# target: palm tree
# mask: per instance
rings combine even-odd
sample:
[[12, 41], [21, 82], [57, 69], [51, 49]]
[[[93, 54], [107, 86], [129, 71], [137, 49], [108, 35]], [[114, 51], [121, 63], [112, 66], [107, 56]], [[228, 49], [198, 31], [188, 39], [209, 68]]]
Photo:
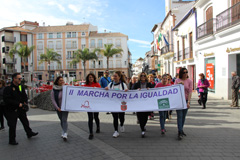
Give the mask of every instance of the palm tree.
[[41, 54], [40, 57], [39, 65], [40, 64], [44, 63], [42, 62], [47, 62], [48, 66], [49, 80], [50, 78], [50, 63], [55, 61], [56, 62], [59, 64], [61, 64], [61, 61], [59, 57], [61, 57], [61, 55], [56, 52], [52, 49], [50, 49], [46, 48], [46, 52], [45, 54]]
[[94, 49], [94, 51], [93, 52], [89, 52], [91, 51], [87, 48], [82, 49], [84, 50], [79, 49], [75, 52], [73, 53], [74, 58], [71, 62], [70, 64], [72, 65], [75, 64], [80, 63], [78, 62], [82, 61], [84, 70], [84, 77], [86, 77], [86, 70], [85, 66], [87, 61], [94, 59], [97, 60], [98, 58], [96, 52], [101, 51], [98, 49]]
[[31, 54], [35, 47], [35, 46], [28, 47], [27, 45], [24, 45], [20, 42], [18, 42], [18, 44], [17, 42], [9, 52], [10, 57], [13, 58], [15, 54], [18, 54], [19, 58], [20, 56], [24, 65], [24, 67], [22, 71], [20, 72], [24, 73], [25, 71], [25, 65], [26, 67], [25, 61]]
[[114, 56], [115, 54], [119, 54], [120, 52], [120, 55], [123, 50], [120, 48], [112, 48], [113, 46], [113, 44], [104, 44], [105, 50], [101, 50], [102, 54], [106, 57], [107, 57], [107, 71], [109, 68], [109, 58]]

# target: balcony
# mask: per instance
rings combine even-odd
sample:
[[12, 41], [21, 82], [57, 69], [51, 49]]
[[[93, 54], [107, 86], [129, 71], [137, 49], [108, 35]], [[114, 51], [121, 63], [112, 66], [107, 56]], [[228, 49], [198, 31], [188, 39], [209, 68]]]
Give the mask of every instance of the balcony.
[[50, 44], [48, 45], [48, 49], [54, 49], [54, 45]]
[[190, 50], [189, 46], [188, 48], [185, 48], [185, 51], [183, 59], [188, 59], [193, 58], [193, 54], [192, 53], [194, 52], [190, 51]]
[[77, 69], [77, 65], [67, 65], [67, 69]]
[[163, 55], [170, 52], [174, 52], [174, 48], [173, 44], [171, 44], [166, 46], [165, 46], [161, 48], [161, 55]]
[[15, 41], [13, 36], [2, 36], [2, 42], [7, 42], [14, 43]]
[[6, 74], [9, 75], [13, 74], [17, 72], [17, 70], [12, 68], [6, 68]]
[[177, 57], [176, 53], [174, 53], [173, 62], [177, 61]]
[[73, 59], [77, 57], [74, 56], [67, 56], [67, 59]]
[[44, 70], [44, 66], [37, 66], [37, 70]]
[[61, 65], [57, 66], [52, 65], [54, 66], [50, 66], [50, 70], [61, 70], [62, 68], [62, 66]]
[[211, 19], [197, 27], [197, 39], [199, 39], [206, 36], [211, 35], [215, 32], [216, 32], [216, 19], [214, 18], [212, 19]]
[[180, 51], [178, 53], [178, 61], [184, 60], [183, 59], [182, 53], [184, 52]]
[[37, 50], [43, 50], [43, 45], [38, 45], [37, 48]]
[[73, 44], [71, 45], [67, 45], [66, 48], [69, 49], [76, 49], [77, 47], [77, 45]]
[[8, 57], [10, 58], [3, 58], [3, 64], [16, 64], [16, 59], [12, 58]]
[[224, 11], [216, 16], [216, 27], [217, 31], [221, 30], [225, 28], [235, 24], [239, 22], [240, 22], [240, 2], [238, 3]]
[[56, 49], [62, 49], [62, 45], [56, 45]]

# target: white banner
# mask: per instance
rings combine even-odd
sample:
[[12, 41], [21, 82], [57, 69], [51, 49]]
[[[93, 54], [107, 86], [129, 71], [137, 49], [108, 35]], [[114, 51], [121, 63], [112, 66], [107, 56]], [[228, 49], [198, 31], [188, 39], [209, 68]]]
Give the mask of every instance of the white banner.
[[125, 91], [111, 90], [107, 90], [100, 88], [93, 88], [74, 86], [63, 86], [63, 94], [61, 110], [65, 111], [72, 111], [95, 112], [132, 112], [151, 111], [155, 111], [174, 110], [183, 109], [187, 108], [186, 103], [184, 91], [184, 86], [180, 84], [178, 85], [158, 88], [154, 88], [147, 90], [130, 90], [126, 92]]

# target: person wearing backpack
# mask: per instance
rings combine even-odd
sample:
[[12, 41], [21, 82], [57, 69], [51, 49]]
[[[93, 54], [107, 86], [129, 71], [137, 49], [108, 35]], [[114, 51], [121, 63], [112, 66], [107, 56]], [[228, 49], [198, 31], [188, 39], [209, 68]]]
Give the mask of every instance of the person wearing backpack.
[[[148, 82], [147, 74], [144, 72], [143, 72], [139, 74], [138, 81], [133, 87], [133, 90], [140, 89], [138, 90], [142, 89], [146, 89], [153, 88], [153, 85], [152, 84]], [[145, 136], [145, 131], [146, 131], [145, 127], [148, 120], [148, 117], [151, 113], [151, 111], [147, 112], [137, 112], [137, 118], [139, 122], [142, 133], [141, 132], [141, 137], [144, 138]]]
[[[110, 89], [115, 90], [121, 90], [128, 91], [127, 84], [126, 86], [125, 78], [121, 71], [116, 71], [113, 76], [113, 82], [109, 83], [107, 87], [105, 88], [106, 90]], [[114, 131], [113, 137], [116, 138], [119, 136], [118, 127], [118, 118], [120, 121], [120, 130], [121, 132], [125, 132], [124, 124], [125, 118], [125, 112], [112, 112], [113, 119], [113, 123], [115, 132]]]

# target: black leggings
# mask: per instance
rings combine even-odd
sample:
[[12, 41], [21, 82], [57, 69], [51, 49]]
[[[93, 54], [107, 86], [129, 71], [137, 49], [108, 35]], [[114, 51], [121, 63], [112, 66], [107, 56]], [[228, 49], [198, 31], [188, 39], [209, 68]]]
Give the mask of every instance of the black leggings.
[[140, 127], [142, 131], [145, 131], [145, 127], [148, 120], [148, 115], [152, 114], [150, 113], [152, 112], [137, 112], [137, 117], [139, 121]]
[[123, 126], [124, 125], [125, 117], [125, 112], [112, 112], [113, 119], [113, 123], [115, 131], [118, 131], [118, 119], [120, 119], [120, 126]]
[[100, 128], [100, 121], [98, 115], [99, 117], [99, 112], [87, 112], [88, 114], [88, 125], [90, 134], [93, 134], [93, 117], [95, 120], [95, 122], [98, 129]]
[[200, 92], [200, 95], [202, 103], [204, 108], [206, 107], [207, 97], [208, 93], [206, 93]]

